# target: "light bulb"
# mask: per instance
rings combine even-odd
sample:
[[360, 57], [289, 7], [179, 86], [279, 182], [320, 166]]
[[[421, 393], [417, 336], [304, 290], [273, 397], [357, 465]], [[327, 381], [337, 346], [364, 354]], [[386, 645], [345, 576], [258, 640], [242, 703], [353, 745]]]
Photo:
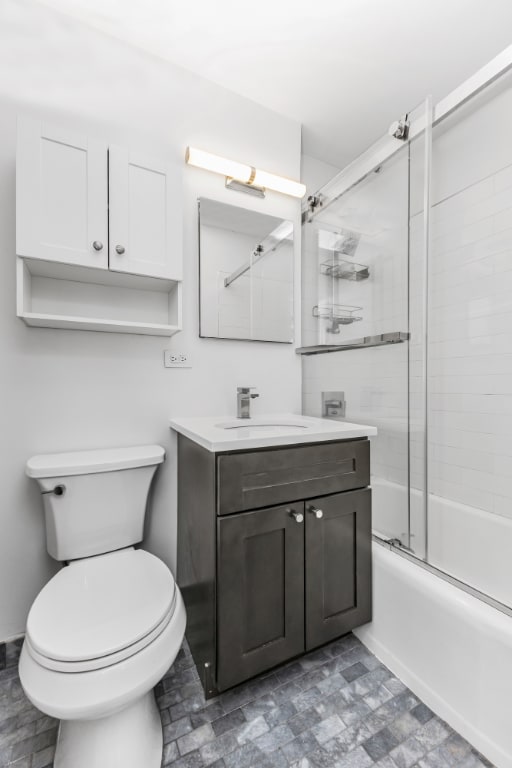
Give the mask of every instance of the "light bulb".
[[257, 169], [252, 183], [256, 186], [267, 188], [279, 192], [296, 197], [301, 198], [306, 194], [306, 186], [299, 182]]
[[190, 165], [221, 174], [246, 183], [250, 180], [252, 172], [251, 166], [227, 159], [220, 156], [198, 149], [188, 146], [186, 154], [186, 162]]

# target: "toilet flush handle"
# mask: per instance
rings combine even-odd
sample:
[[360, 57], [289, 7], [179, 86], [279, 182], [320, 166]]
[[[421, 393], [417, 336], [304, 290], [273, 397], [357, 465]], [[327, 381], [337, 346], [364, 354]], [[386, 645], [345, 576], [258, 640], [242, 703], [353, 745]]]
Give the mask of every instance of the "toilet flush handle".
[[66, 490], [66, 486], [63, 484], [57, 484], [53, 489], [45, 491], [42, 491], [42, 494], [53, 494], [57, 496], [63, 496]]

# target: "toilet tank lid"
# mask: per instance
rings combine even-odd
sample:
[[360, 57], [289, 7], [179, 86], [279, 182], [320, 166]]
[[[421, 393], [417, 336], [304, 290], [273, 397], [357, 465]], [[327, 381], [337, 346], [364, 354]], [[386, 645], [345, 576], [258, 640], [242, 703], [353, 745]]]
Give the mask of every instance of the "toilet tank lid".
[[40, 455], [36, 455], [28, 460], [26, 466], [26, 475], [32, 478], [46, 478], [88, 474], [105, 472], [161, 464], [165, 458], [165, 451], [160, 445], [143, 445], [138, 446], [119, 448], [101, 449]]

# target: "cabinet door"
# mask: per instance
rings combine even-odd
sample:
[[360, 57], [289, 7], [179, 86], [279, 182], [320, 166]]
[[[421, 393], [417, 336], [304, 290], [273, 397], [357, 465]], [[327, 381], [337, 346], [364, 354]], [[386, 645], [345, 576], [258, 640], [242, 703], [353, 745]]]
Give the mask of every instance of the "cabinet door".
[[300, 503], [289, 507], [280, 506], [218, 518], [218, 616], [217, 631], [218, 653], [217, 682], [219, 690], [223, 690], [276, 665], [304, 651], [304, 504]]
[[167, 162], [148, 158], [123, 148], [111, 146], [109, 150], [109, 200], [110, 210], [109, 265], [111, 270], [176, 280], [181, 280], [181, 184], [177, 184], [181, 175], [176, 167]]
[[38, 120], [19, 119], [18, 123], [16, 185], [17, 223], [17, 253], [21, 256], [105, 269], [108, 269], [108, 220], [107, 145], [82, 135], [60, 129]]
[[311, 649], [342, 635], [371, 619], [371, 489], [366, 489], [309, 500], [305, 505], [306, 541], [306, 649]]

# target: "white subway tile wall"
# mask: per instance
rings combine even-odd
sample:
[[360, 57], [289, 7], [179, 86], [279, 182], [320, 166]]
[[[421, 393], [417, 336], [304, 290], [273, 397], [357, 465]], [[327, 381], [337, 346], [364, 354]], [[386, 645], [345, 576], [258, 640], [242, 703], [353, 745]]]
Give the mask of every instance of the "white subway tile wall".
[[512, 519], [512, 442], [509, 437], [512, 419], [512, 165], [435, 205], [432, 218], [429, 387], [431, 412], [430, 429], [431, 452], [430, 463], [430, 492]]

